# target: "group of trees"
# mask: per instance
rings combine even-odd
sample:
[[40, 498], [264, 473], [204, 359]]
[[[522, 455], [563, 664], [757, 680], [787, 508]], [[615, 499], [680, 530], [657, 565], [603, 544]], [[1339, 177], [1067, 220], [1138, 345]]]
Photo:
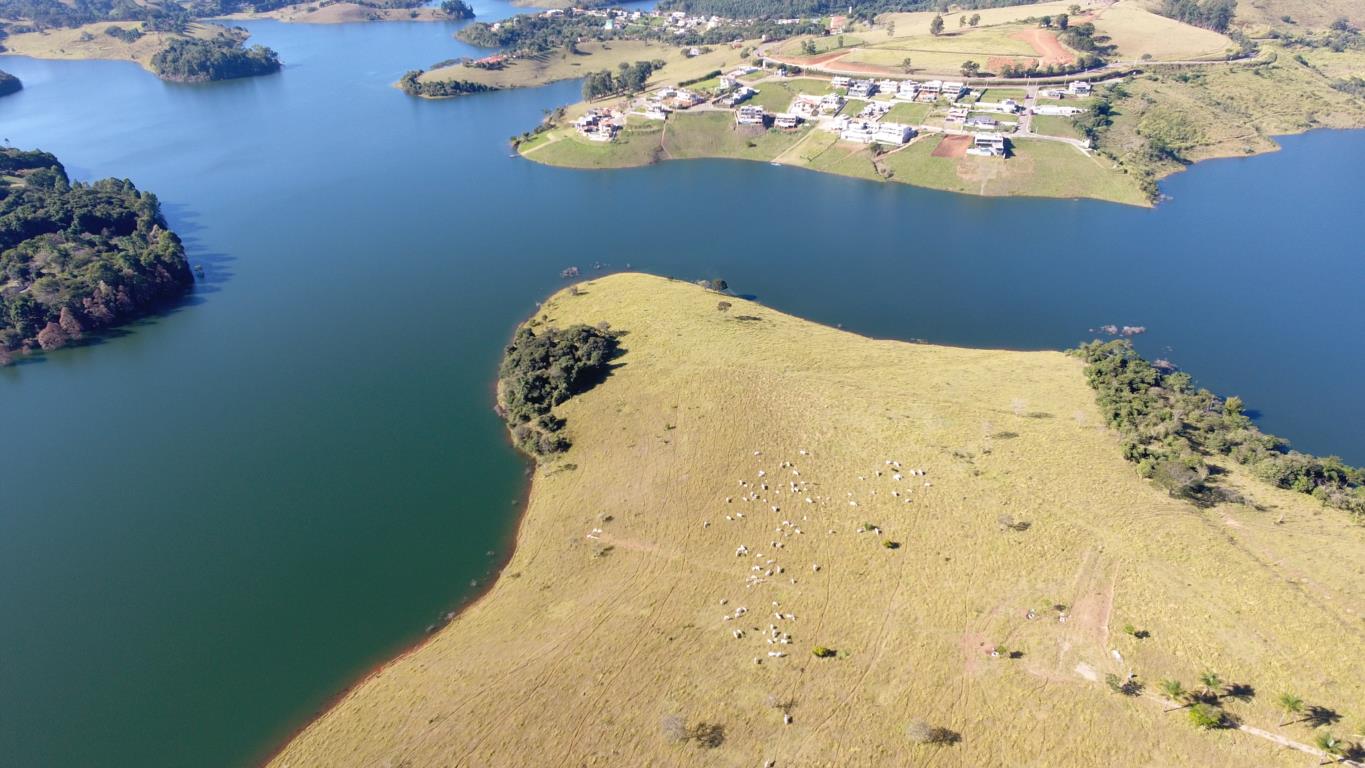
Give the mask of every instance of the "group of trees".
[[[176, 2], [156, 3], [140, 3], [133, 0], [76, 0], [70, 3], [59, 0], [0, 0], [0, 19], [22, 20], [37, 28], [56, 27], [72, 27], [104, 21], [138, 21], [154, 23], [158, 29], [180, 29], [187, 25], [194, 15], [187, 7]], [[19, 24], [17, 28], [22, 29], [27, 25]]]
[[582, 91], [585, 100], [592, 100], [622, 93], [635, 93], [643, 90], [651, 74], [665, 65], [664, 60], [650, 60], [648, 61], [637, 61], [632, 64], [621, 62], [616, 73], [606, 70], [590, 73], [584, 80]]
[[570, 444], [562, 433], [565, 421], [552, 414], [552, 408], [589, 389], [606, 376], [611, 360], [620, 351], [617, 335], [604, 328], [578, 324], [565, 329], [548, 328], [538, 334], [528, 325], [519, 329], [512, 343], [506, 348], [499, 375], [499, 408], [519, 448], [535, 456], [544, 457], [566, 450]]
[[124, 322], [186, 292], [194, 282], [179, 238], [168, 229], [155, 195], [137, 190], [131, 181], [108, 179], [88, 184], [72, 183], [58, 159], [45, 152], [0, 148], [0, 176], [18, 177], [18, 182], [0, 182], [0, 312], [0, 364], [10, 362], [15, 351], [58, 348], [90, 331]]
[[1043, 67], [1036, 59], [1025, 63], [1012, 63], [1001, 66], [998, 75], [1005, 78], [1043, 77], [1060, 76], [1090, 70], [1104, 65], [1105, 61], [1101, 56], [1090, 53], [1082, 53], [1071, 64], [1059, 64], [1051, 63]]
[[463, 0], [443, 0], [440, 4], [440, 8], [444, 14], [454, 19], [470, 19], [475, 17], [475, 13], [472, 7]]
[[1237, 0], [1164, 0], [1158, 9], [1158, 13], [1185, 23], [1221, 32], [1226, 32], [1235, 14]]
[[151, 58], [152, 67], [161, 78], [179, 82], [204, 82], [268, 74], [278, 71], [282, 65], [273, 49], [258, 45], [246, 48], [238, 35], [219, 35], [210, 39], [194, 38], [174, 38]]
[[1349, 466], [1337, 457], [1317, 457], [1289, 449], [1284, 440], [1261, 432], [1247, 415], [1239, 397], [1220, 398], [1204, 389], [1195, 389], [1188, 374], [1158, 368], [1139, 356], [1128, 340], [1094, 341], [1073, 352], [1087, 363], [1086, 376], [1110, 426], [1120, 433], [1125, 458], [1138, 464], [1140, 475], [1154, 479], [1174, 496], [1201, 501], [1217, 499], [1215, 492], [1204, 484], [1209, 474], [1204, 455], [1224, 455], [1249, 468], [1254, 475], [1276, 486], [1313, 496], [1325, 505], [1347, 510], [1359, 522], [1365, 522], [1365, 469]]
[[497, 90], [496, 86], [465, 80], [443, 80], [423, 81], [419, 78], [424, 74], [424, 70], [410, 70], [400, 78], [399, 86], [402, 91], [410, 95], [431, 98], [446, 98], [474, 93]]

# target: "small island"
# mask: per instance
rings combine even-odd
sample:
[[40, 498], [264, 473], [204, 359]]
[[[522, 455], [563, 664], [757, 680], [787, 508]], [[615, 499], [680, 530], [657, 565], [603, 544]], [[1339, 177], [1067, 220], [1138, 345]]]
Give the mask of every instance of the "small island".
[[[1052, 2], [940, 13], [932, 11], [793, 19], [771, 34], [767, 17], [710, 18], [707, 11], [755, 14], [771, 12], [767, 3], [712, 2], [700, 10], [643, 12], [612, 8], [559, 10], [461, 30], [462, 40], [503, 50], [487, 58], [411, 73], [408, 91], [422, 96], [446, 96], [584, 77], [584, 101], [565, 107], [512, 141], [522, 156], [552, 166], [613, 169], [700, 156], [745, 159], [885, 182], [895, 182], [976, 195], [1087, 198], [1144, 206], [1159, 201], [1158, 181], [1198, 161], [1274, 151], [1274, 136], [1320, 128], [1365, 127], [1365, 38], [1348, 18], [1308, 21], [1232, 15], [1235, 3]], [[661, 61], [644, 83], [617, 75], [638, 61]]]
[[621, 273], [568, 287], [543, 303], [510, 340], [499, 376], [499, 403], [512, 439], [535, 460], [530, 496], [513, 554], [489, 592], [423, 643], [367, 677], [283, 748], [271, 766], [411, 765], [886, 765], [988, 766], [1013, 753], [1055, 768], [1174, 766], [1301, 768], [1332, 730], [1336, 748], [1354, 750], [1353, 737], [1303, 718], [1310, 709], [1354, 722], [1365, 695], [1365, 659], [1359, 655], [1365, 473], [1336, 461], [1297, 454], [1255, 428], [1239, 400], [1196, 389], [1187, 374], [1139, 358], [1125, 340], [1088, 344], [1071, 353], [969, 349], [871, 339], [809, 322], [701, 284]]
[[0, 97], [12, 94], [22, 90], [22, 83], [19, 78], [7, 72], [0, 70]]
[[59, 160], [47, 152], [0, 148], [0, 365], [9, 365], [18, 356], [38, 350], [53, 350], [80, 341], [88, 335], [139, 318], [184, 295], [194, 283], [181, 240], [168, 228], [155, 195], [139, 190], [128, 180], [106, 179], [87, 184], [71, 181]]

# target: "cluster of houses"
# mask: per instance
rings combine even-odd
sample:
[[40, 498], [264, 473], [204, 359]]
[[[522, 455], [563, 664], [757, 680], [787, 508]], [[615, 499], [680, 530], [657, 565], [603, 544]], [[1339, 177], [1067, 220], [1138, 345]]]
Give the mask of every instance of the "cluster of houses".
[[866, 144], [884, 144], [898, 146], [905, 144], [915, 135], [914, 129], [908, 125], [899, 123], [870, 120], [861, 117], [852, 118], [846, 116], [834, 120], [830, 127], [839, 132], [840, 140]]
[[878, 93], [891, 94], [894, 98], [909, 101], [933, 102], [945, 97], [950, 101], [956, 101], [969, 93], [969, 89], [961, 82], [935, 80], [923, 82], [908, 80], [883, 79], [878, 81], [838, 76], [831, 79], [832, 88], [847, 88], [848, 97], [866, 99]]
[[625, 117], [621, 111], [602, 108], [594, 108], [588, 110], [573, 123], [578, 133], [591, 141], [602, 142], [611, 142], [625, 123]]

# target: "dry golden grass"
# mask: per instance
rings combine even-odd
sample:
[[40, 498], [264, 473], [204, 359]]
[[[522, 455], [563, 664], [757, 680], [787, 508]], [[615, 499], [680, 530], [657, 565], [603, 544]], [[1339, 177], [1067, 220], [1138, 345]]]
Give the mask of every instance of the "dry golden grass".
[[701, 76], [711, 71], [734, 68], [746, 63], [739, 57], [742, 49], [718, 45], [709, 53], [689, 58], [681, 48], [652, 42], [619, 40], [607, 42], [586, 42], [579, 45], [580, 54], [574, 55], [558, 50], [534, 58], [516, 59], [502, 69], [490, 70], [458, 65], [431, 70], [422, 75], [421, 81], [466, 80], [504, 88], [537, 86], [561, 80], [581, 78], [592, 72], [608, 69], [614, 70], [621, 63], [660, 59], [667, 63], [650, 78], [652, 83], [677, 82]]
[[1122, 0], [1115, 5], [1095, 12], [1093, 22], [1098, 32], [1109, 36], [1118, 49], [1116, 57], [1123, 60], [1136, 60], [1146, 56], [1159, 60], [1197, 60], [1222, 54], [1238, 46], [1222, 34], [1183, 23], [1149, 12], [1138, 1]]
[[[1078, 362], [1059, 353], [959, 349], [866, 339], [680, 282], [627, 273], [599, 279], [548, 300], [536, 321], [552, 325], [608, 322], [625, 333], [619, 367], [606, 382], [560, 407], [575, 445], [556, 462], [538, 467], [515, 554], [489, 594], [430, 640], [361, 683], [275, 757], [275, 766], [759, 766], [771, 758], [779, 766], [1278, 766], [1301, 768], [1311, 759], [1244, 732], [1197, 732], [1151, 696], [1123, 697], [1086, 677], [1133, 672], [1151, 688], [1164, 676], [1193, 681], [1206, 668], [1257, 690], [1253, 700], [1226, 704], [1248, 723], [1307, 741], [1306, 726], [1279, 727], [1270, 699], [1285, 688], [1354, 719], [1365, 696], [1364, 530], [1292, 493], [1251, 489], [1268, 511], [1233, 505], [1205, 511], [1171, 499], [1137, 477], [1101, 421]], [[672, 717], [723, 725], [725, 742], [713, 749], [668, 740], [660, 723]], [[962, 733], [954, 747], [915, 746], [903, 734], [916, 717]], [[887, 459], [928, 473], [893, 481]], [[770, 623], [791, 634], [791, 645], [765, 643]], [[991, 658], [984, 648], [998, 644], [1023, 653], [1020, 659]], [[1027, 531], [1001, 530], [1001, 515], [1031, 524]], [[1118, 630], [1129, 621], [1152, 635], [1140, 641]], [[839, 650], [844, 658], [814, 659], [817, 644]], [[790, 703], [791, 725], [769, 701]], [[1067, 623], [1058, 622], [1053, 603], [1066, 604]], [[882, 527], [881, 534], [856, 532], [864, 522]]]
[[450, 21], [449, 17], [434, 7], [408, 8], [375, 8], [347, 2], [337, 2], [323, 6], [313, 3], [299, 3], [264, 12], [242, 12], [223, 17], [230, 20], [271, 19], [289, 23], [334, 24], [373, 21]]
[[[151, 72], [151, 57], [170, 40], [179, 36], [173, 33], [146, 32], [135, 42], [127, 43], [106, 34], [105, 30], [111, 27], [130, 29], [141, 28], [142, 24], [133, 22], [101, 22], [72, 28], [56, 28], [43, 31], [9, 35], [4, 41], [8, 53], [46, 59], [78, 60], [91, 59], [134, 61]], [[193, 24], [190, 28], [190, 35], [198, 37], [210, 37], [222, 31], [222, 27], [214, 24]]]

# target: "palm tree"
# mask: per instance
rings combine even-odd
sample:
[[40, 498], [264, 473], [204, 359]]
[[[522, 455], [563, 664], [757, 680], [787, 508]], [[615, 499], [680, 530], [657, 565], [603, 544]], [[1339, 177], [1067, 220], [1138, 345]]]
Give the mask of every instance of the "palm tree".
[[1160, 682], [1160, 689], [1167, 698], [1173, 703], [1179, 705], [1168, 711], [1173, 711], [1177, 709], [1181, 709], [1189, 705], [1189, 693], [1178, 680], [1167, 679]]
[[1317, 747], [1323, 751], [1328, 758], [1325, 764], [1338, 763], [1345, 757], [1347, 745], [1332, 734], [1328, 732], [1320, 732], [1315, 738], [1315, 743]]
[[1280, 727], [1285, 726], [1293, 716], [1301, 715], [1304, 710], [1304, 701], [1292, 692], [1282, 692], [1276, 700], [1277, 705], [1283, 710], [1285, 715], [1279, 724]]
[[1199, 677], [1203, 692], [1204, 697], [1218, 698], [1218, 691], [1221, 691], [1223, 684], [1221, 677], [1214, 672], [1210, 671], [1206, 671]]

